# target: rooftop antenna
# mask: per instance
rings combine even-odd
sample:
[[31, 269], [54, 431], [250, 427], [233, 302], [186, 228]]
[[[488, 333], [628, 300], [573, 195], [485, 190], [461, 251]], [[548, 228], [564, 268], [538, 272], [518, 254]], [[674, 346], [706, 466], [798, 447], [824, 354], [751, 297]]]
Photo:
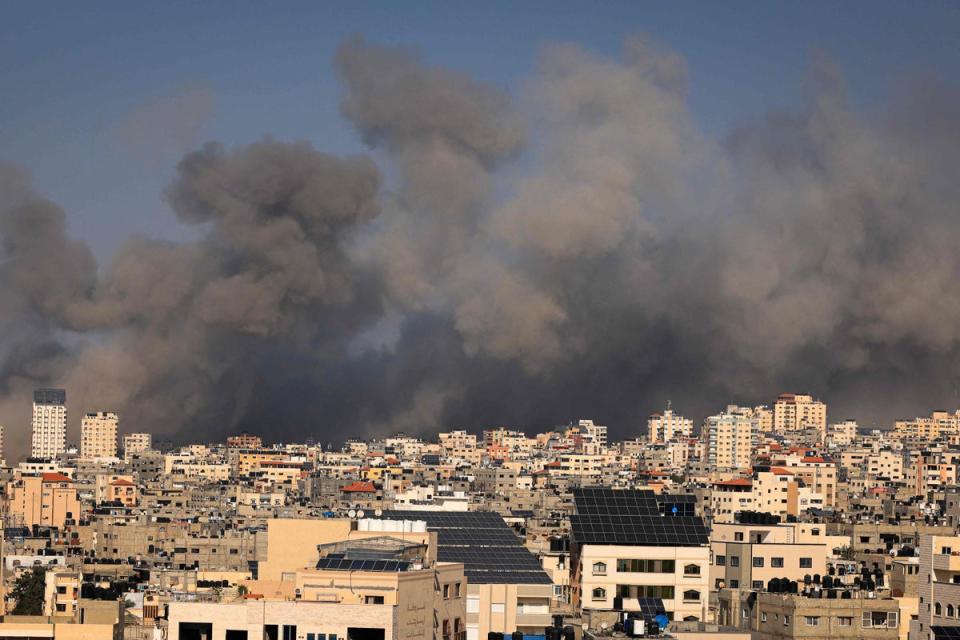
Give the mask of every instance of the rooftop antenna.
[[667, 401], [667, 409], [668, 411], [672, 410], [672, 402], [669, 398]]

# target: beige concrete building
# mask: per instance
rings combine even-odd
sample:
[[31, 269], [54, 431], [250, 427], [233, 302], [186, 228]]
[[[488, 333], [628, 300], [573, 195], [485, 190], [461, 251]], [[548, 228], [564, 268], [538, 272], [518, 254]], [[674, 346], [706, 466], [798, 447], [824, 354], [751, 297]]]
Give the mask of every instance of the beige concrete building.
[[125, 458], [129, 460], [131, 455], [142, 453], [151, 449], [152, 445], [152, 437], [150, 433], [138, 432], [140, 433], [130, 433], [123, 436], [123, 448]]
[[81, 575], [75, 570], [68, 569], [47, 571], [45, 575], [44, 616], [74, 616], [78, 611], [78, 604], [80, 597]]
[[731, 406], [723, 413], [708, 417], [705, 422], [703, 432], [707, 445], [707, 462], [714, 470], [732, 470], [750, 467], [753, 449], [759, 442], [759, 422], [756, 417], [737, 412], [737, 408]]
[[648, 438], [650, 442], [664, 442], [679, 438], [688, 438], [692, 436], [693, 430], [693, 421], [689, 419], [674, 413], [669, 406], [662, 414], [658, 413], [652, 414], [648, 420]]
[[826, 561], [836, 543], [842, 544], [846, 539], [839, 540], [827, 536], [824, 526], [807, 523], [785, 523], [769, 524], [739, 523], [722, 524], [716, 523], [711, 532], [711, 550], [710, 585], [715, 589], [723, 588], [764, 590], [771, 579], [787, 578], [793, 580], [802, 580], [805, 575], [826, 575]]
[[825, 438], [827, 430], [827, 408], [825, 403], [815, 400], [809, 395], [785, 393], [779, 396], [774, 406], [773, 429], [776, 433], [787, 433], [801, 431], [809, 427], [815, 428], [820, 434], [820, 439]]
[[39, 476], [24, 476], [9, 483], [7, 488], [8, 502], [8, 511], [16, 521], [28, 527], [35, 525], [55, 527], [62, 530], [68, 521], [79, 520], [81, 507], [73, 481], [65, 475], [53, 473], [45, 473]]
[[935, 635], [931, 630], [931, 626], [960, 626], [960, 536], [922, 535], [919, 548], [918, 603], [918, 618], [910, 628], [910, 640], [935, 640]]
[[846, 598], [807, 597], [802, 594], [768, 593], [755, 593], [731, 589], [724, 589], [719, 592], [718, 624], [751, 631], [753, 640], [785, 640], [790, 639], [819, 640], [858, 639], [871, 640], [900, 640], [903, 621], [900, 602], [894, 598], [866, 597], [865, 592], [855, 591], [848, 592], [854, 597]]
[[98, 412], [94, 413], [87, 413], [81, 421], [81, 458], [88, 460], [98, 458], [112, 458], [117, 456], [117, 433], [119, 420], [116, 413], [108, 412]]

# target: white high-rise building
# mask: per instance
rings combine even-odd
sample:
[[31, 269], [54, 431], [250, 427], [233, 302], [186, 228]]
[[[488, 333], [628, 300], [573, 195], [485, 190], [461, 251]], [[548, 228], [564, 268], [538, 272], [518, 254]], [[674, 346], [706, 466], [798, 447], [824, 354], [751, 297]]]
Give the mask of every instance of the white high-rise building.
[[117, 451], [117, 440], [118, 418], [117, 413], [107, 412], [86, 413], [81, 424], [81, 458], [90, 459], [106, 457], [116, 457]]
[[606, 448], [608, 440], [608, 430], [607, 426], [599, 425], [595, 424], [593, 420], [585, 419], [580, 419], [578, 426], [592, 437], [593, 443], [602, 449]]
[[63, 453], [66, 448], [66, 424], [67, 420], [66, 405], [66, 391], [62, 389], [36, 389], [34, 395], [32, 426], [32, 438], [31, 457], [36, 458], [53, 458]]
[[648, 420], [648, 434], [651, 442], [664, 442], [672, 440], [676, 438], [688, 438], [692, 436], [693, 428], [693, 421], [682, 416], [675, 414], [669, 404], [667, 408], [662, 414], [652, 414]]

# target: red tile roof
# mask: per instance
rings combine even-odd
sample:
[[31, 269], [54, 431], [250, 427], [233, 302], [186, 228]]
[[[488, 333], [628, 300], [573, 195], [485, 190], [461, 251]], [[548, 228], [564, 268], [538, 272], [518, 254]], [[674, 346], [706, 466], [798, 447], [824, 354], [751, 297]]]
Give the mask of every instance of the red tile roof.
[[56, 483], [65, 482], [72, 482], [71, 478], [65, 475], [58, 473], [42, 473], [42, 482]]
[[375, 493], [376, 490], [373, 484], [369, 482], [357, 481], [343, 487], [341, 492], [362, 493]]
[[125, 479], [118, 479], [110, 483], [113, 486], [135, 486], [133, 482]]
[[714, 485], [717, 486], [744, 486], [748, 487], [752, 486], [752, 482], [750, 480], [743, 478], [739, 478], [730, 480], [715, 482]]

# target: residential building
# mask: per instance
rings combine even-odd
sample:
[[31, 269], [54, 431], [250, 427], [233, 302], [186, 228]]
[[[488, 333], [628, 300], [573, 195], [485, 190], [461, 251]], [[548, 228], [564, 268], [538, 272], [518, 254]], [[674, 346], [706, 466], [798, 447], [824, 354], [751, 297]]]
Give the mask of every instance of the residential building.
[[752, 453], [759, 440], [759, 423], [757, 418], [737, 411], [737, 407], [729, 406], [725, 412], [706, 418], [703, 432], [707, 442], [707, 463], [716, 470], [739, 469], [750, 466]]
[[570, 561], [573, 604], [583, 610], [586, 617], [592, 612], [640, 611], [639, 598], [662, 598], [669, 619], [706, 621], [709, 588], [709, 542], [706, 528], [701, 518], [695, 516], [692, 496], [655, 495], [651, 490], [614, 490], [607, 488], [581, 488], [573, 491], [577, 514], [571, 517], [572, 540]]
[[66, 393], [65, 389], [37, 389], [34, 393], [32, 424], [32, 438], [31, 457], [36, 458], [53, 458], [63, 453], [66, 449], [66, 428], [67, 422]]
[[117, 456], [117, 441], [118, 417], [116, 413], [110, 412], [98, 412], [94, 413], [87, 413], [81, 421], [81, 458], [88, 460], [98, 458], [112, 458]]
[[693, 421], [680, 415], [675, 414], [669, 404], [662, 414], [656, 413], [652, 414], [648, 420], [648, 437], [650, 442], [664, 442], [680, 438], [688, 438], [692, 436], [693, 430]]
[[786, 393], [779, 396], [774, 406], [773, 428], [776, 433], [787, 433], [801, 431], [809, 427], [815, 428], [820, 434], [821, 441], [826, 436], [827, 418], [827, 408], [825, 403], [815, 400], [809, 395]]
[[9, 513], [17, 523], [30, 527], [34, 525], [55, 527], [62, 530], [68, 523], [79, 519], [81, 507], [73, 481], [67, 476], [56, 473], [44, 473], [39, 476], [23, 476], [9, 483], [7, 489]]
[[124, 454], [127, 459], [132, 455], [142, 453], [152, 448], [152, 437], [150, 433], [141, 433], [130, 433], [123, 436], [123, 444]]

